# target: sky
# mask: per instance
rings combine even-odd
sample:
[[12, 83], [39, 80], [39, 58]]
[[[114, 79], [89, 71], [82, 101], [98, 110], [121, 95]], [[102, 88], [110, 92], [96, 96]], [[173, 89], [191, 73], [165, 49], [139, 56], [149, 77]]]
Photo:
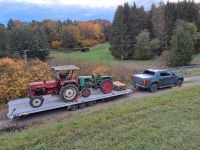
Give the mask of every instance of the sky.
[[[37, 20], [40, 21], [44, 19], [62, 20], [62, 21], [67, 19], [85, 21], [95, 19], [107, 19], [112, 21], [116, 9], [118, 5], [128, 2], [131, 4], [134, 2], [139, 6], [143, 5], [147, 10], [150, 7], [152, 3], [158, 3], [158, 0], [104, 0], [0, 0], [0, 23], [7, 24], [7, 23], [10, 18], [15, 19], [17, 19], [25, 22], [29, 22], [33, 20]], [[172, 1], [177, 1], [175, 0], [169, 0]], [[200, 0], [196, 0], [196, 1], [200, 1]]]

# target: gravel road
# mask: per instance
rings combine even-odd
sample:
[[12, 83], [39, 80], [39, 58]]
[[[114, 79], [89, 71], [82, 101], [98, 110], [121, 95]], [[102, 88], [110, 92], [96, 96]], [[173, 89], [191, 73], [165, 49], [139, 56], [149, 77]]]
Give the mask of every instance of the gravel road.
[[[49, 111], [39, 113], [31, 115], [25, 117], [17, 118], [19, 119], [9, 120], [6, 116], [7, 112], [7, 108], [0, 110], [0, 133], [8, 132], [12, 130], [21, 130], [22, 128], [30, 126], [34, 124], [39, 124], [44, 122], [50, 119], [55, 118], [58, 116], [62, 116], [61, 115], [67, 118], [70, 118], [77, 114], [94, 110], [94, 108], [90, 107], [88, 107], [84, 109], [80, 109], [73, 112], [69, 111], [67, 113], [66, 108], [65, 108]], [[162, 93], [172, 89], [173, 88], [169, 88], [160, 90], [156, 93], [151, 93], [147, 91], [144, 91], [138, 90], [132, 94], [131, 94], [124, 96], [119, 97], [112, 101], [110, 101], [103, 103], [97, 103], [99, 104], [94, 107], [101, 107], [107, 105], [109, 105], [115, 103], [123, 103], [127, 101], [134, 100], [134, 98], [144, 97], [147, 96], [154, 95], [158, 95]], [[197, 77], [191, 77], [185, 78], [185, 80], [182, 88], [194, 86], [200, 86], [200, 76], [195, 76]]]

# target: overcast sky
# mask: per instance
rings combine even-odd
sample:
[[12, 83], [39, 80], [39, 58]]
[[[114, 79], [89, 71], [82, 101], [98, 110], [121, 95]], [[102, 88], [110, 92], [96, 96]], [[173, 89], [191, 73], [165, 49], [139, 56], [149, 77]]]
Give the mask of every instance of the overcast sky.
[[[150, 7], [152, 3], [154, 3], [158, 4], [159, 0], [104, 0], [0, 0], [0, 22], [6, 24], [9, 19], [11, 18], [15, 19], [19, 19], [23, 21], [40, 20], [46, 19], [63, 20], [69, 19], [76, 20], [82, 20], [82, 21], [94, 19], [98, 18], [101, 19], [105, 19], [112, 20], [114, 15], [115, 10], [117, 6], [126, 2], [129, 2], [131, 5], [134, 1], [139, 6], [143, 5], [147, 10]], [[169, 0], [172, 1], [178, 1], [176, 0]], [[195, 2], [200, 1], [200, 0], [195, 0], [197, 1]], [[163, 0], [166, 1], [168, 0]]]

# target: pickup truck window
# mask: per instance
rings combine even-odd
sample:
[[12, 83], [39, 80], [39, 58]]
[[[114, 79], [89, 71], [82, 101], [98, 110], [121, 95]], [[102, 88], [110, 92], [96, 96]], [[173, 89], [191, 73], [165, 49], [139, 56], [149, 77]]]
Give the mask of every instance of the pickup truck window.
[[169, 76], [173, 75], [167, 72], [160, 72], [160, 76], [164, 77]]
[[143, 73], [143, 74], [147, 74], [153, 76], [155, 76], [155, 72], [147, 70], [146, 69]]

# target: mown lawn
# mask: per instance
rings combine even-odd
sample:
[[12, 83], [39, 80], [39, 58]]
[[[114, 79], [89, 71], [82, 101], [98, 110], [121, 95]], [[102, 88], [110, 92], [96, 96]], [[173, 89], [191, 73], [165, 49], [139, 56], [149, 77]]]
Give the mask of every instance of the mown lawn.
[[66, 150], [76, 149], [79, 150], [83, 149], [87, 150], [102, 149], [102, 150], [109, 149], [129, 150], [134, 149], [138, 150], [142, 149], [161, 150], [161, 149], [166, 150], [178, 149], [182, 150], [195, 149], [199, 149], [200, 145], [200, 91], [200, 87], [191, 87], [193, 88], [181, 89], [175, 89], [156, 96], [152, 96], [127, 102], [115, 103], [111, 105], [110, 103], [104, 107], [98, 106], [87, 112], [75, 114], [72, 118], [58, 117], [57, 119], [51, 120], [44, 124], [34, 126], [19, 132], [5, 134], [0, 136], [0, 149], [5, 150], [21, 150], [25, 149], [30, 150], [53, 150], [57, 149]]

